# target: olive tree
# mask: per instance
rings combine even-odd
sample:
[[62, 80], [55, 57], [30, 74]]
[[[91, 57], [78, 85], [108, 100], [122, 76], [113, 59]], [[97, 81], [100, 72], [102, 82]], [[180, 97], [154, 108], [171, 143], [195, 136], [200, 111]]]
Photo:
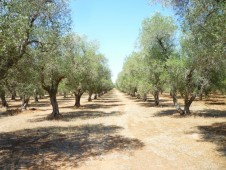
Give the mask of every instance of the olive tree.
[[166, 64], [167, 59], [169, 59], [174, 50], [174, 43], [173, 41], [175, 33], [176, 27], [172, 18], [170, 17], [163, 16], [159, 13], [156, 13], [155, 15], [150, 18], [144, 20], [142, 26], [142, 28], [140, 36], [141, 50], [143, 50], [144, 56], [144, 61], [148, 66], [146, 70], [149, 73], [145, 74], [149, 77], [148, 78], [147, 80], [151, 83], [151, 91], [154, 97], [156, 106], [157, 105], [159, 105], [159, 93], [163, 90], [165, 81], [164, 77], [166, 69]]
[[43, 30], [47, 29], [51, 26], [52, 27], [65, 27], [69, 22], [67, 15], [68, 15], [67, 5], [65, 0], [53, 0], [49, 1], [43, 0], [35, 0], [31, 1], [25, 0], [16, 0], [12, 1], [8, 0], [0, 1], [0, 73], [0, 80], [5, 78], [9, 69], [15, 66], [17, 63], [27, 52], [28, 47], [42, 47], [45, 42], [41, 41], [40, 36]]
[[[180, 114], [190, 114], [190, 107], [192, 103], [198, 96], [202, 97], [203, 92], [207, 93], [216, 89], [222, 91], [225, 87], [225, 68], [226, 63], [225, 54], [225, 35], [224, 31], [225, 27], [225, 3], [222, 1], [217, 1], [213, 0], [207, 1], [196, 0], [176, 1], [170, 1], [177, 13], [182, 19], [182, 26], [184, 35], [181, 42], [182, 50], [181, 58], [183, 58], [183, 67], [181, 73], [185, 76], [181, 76], [182, 86], [180, 85], [176, 88], [181, 90], [182, 92], [184, 100], [184, 109]], [[179, 63], [182, 61], [178, 60], [176, 62], [171, 60], [171, 70], [173, 66], [172, 63]]]

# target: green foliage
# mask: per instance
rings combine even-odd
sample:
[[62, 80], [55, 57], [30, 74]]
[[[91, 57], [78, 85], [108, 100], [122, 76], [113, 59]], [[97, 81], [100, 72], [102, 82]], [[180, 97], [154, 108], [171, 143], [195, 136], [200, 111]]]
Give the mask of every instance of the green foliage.
[[151, 56], [152, 58], [164, 61], [168, 58], [173, 50], [173, 40], [176, 27], [172, 18], [170, 17], [163, 16], [159, 13], [154, 14], [151, 18], [146, 19], [143, 21], [141, 35], [140, 34], [141, 47], [147, 55]]
[[66, 29], [67, 31], [70, 20], [68, 17], [67, 2], [64, 0], [47, 1], [43, 0], [28, 1], [26, 0], [19, 0], [11, 1], [5, 0], [0, 2], [0, 65], [0, 73], [1, 71], [0, 80], [1, 80], [7, 76], [8, 70], [16, 65], [19, 60], [29, 51], [28, 47], [35, 48], [43, 48], [46, 43], [41, 39], [50, 33], [52, 29], [63, 35]]
[[98, 53], [98, 47], [96, 42], [89, 42], [86, 37], [82, 37], [78, 35], [74, 34], [69, 34], [65, 39], [65, 44], [66, 50], [65, 48], [67, 59], [67, 63], [66, 67], [67, 72], [65, 77], [67, 78], [65, 83], [68, 89], [73, 92], [76, 92], [78, 89], [84, 92], [86, 91], [92, 93], [99, 93], [103, 91], [106, 91], [112, 88], [111, 75], [109, 68], [108, 70], [107, 62], [106, 58], [102, 54]]

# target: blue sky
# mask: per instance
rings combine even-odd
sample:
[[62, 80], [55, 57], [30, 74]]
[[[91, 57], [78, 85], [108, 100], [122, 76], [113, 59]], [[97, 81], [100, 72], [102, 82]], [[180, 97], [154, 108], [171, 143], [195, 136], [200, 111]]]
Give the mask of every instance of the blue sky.
[[73, 24], [72, 25], [72, 30], [77, 33], [81, 35], [86, 35], [88, 38], [88, 40], [98, 40], [100, 47], [99, 51], [104, 54], [107, 59], [108, 59], [108, 63], [112, 73], [112, 79], [114, 83], [118, 74], [122, 69], [123, 63], [125, 58], [133, 51], [134, 51], [137, 43], [140, 30], [143, 19], [151, 16], [156, 12], [160, 12], [164, 15], [168, 15], [173, 16], [173, 11], [169, 9], [164, 9], [161, 5], [155, 4], [150, 5], [149, 0], [71, 0], [70, 7], [71, 7]]

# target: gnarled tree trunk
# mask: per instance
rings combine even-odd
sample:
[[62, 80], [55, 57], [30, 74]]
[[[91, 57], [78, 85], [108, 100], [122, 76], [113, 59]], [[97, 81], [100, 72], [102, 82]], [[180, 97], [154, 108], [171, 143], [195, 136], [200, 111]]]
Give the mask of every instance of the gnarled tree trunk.
[[5, 97], [5, 92], [6, 91], [2, 90], [0, 92], [1, 102], [2, 100], [2, 106], [6, 108], [7, 111], [8, 109], [8, 104]]
[[88, 102], [91, 102], [92, 101], [92, 97], [91, 99], [92, 95], [92, 92], [89, 92]]
[[75, 99], [75, 105], [74, 106], [78, 107], [82, 106], [80, 104], [81, 95], [82, 97], [83, 93], [81, 89], [77, 90], [75, 93], [74, 91]]
[[46, 85], [44, 80], [44, 76], [45, 75], [41, 74], [41, 81], [43, 89], [47, 91], [49, 95], [51, 104], [52, 106], [52, 110], [53, 108], [50, 118], [55, 118], [53, 119], [59, 118], [60, 114], [58, 105], [56, 97], [58, 88], [58, 86], [60, 82], [63, 78], [66, 78], [63, 76], [56, 78], [58, 79], [53, 79], [50, 85]]
[[159, 92], [155, 91], [157, 92], [154, 92], [154, 96], [153, 94], [154, 98], [155, 104], [157, 107], [159, 104]]
[[67, 98], [67, 93], [65, 91], [63, 94], [64, 99], [65, 98]]
[[11, 96], [11, 100], [15, 100], [16, 98], [16, 92], [17, 91], [13, 90]]
[[30, 96], [25, 97], [27, 96], [25, 95], [24, 94], [22, 101], [21, 109], [24, 110], [26, 110], [29, 102]]
[[57, 91], [51, 91], [49, 92], [50, 100], [52, 107], [53, 111], [52, 112], [52, 116], [55, 118], [59, 116], [60, 115], [59, 110], [59, 109], [56, 97]]
[[181, 115], [185, 114], [184, 113], [184, 112], [181, 108], [178, 102], [176, 93], [174, 92], [172, 92], [170, 93], [173, 99], [174, 106], [175, 106], [177, 110], [180, 114]]
[[143, 95], [143, 101], [147, 101], [147, 94], [145, 92]]
[[36, 103], [39, 102], [38, 99], [38, 94], [36, 89], [34, 92], [34, 99]]

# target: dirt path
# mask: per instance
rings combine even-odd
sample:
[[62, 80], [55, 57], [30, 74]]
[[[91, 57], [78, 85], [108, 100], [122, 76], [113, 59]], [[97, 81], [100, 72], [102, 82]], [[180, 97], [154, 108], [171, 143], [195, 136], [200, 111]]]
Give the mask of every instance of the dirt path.
[[225, 105], [214, 105], [208, 106], [200, 102], [193, 105], [193, 112], [200, 112], [199, 116], [195, 116], [183, 118], [173, 115], [174, 109], [169, 98], [162, 96], [160, 107], [154, 107], [149, 103], [134, 99], [114, 89], [97, 100], [90, 103], [86, 102], [86, 98], [82, 99], [83, 108], [78, 109], [71, 107], [73, 104], [73, 98], [61, 99], [59, 104], [63, 119], [58, 121], [49, 121], [45, 119], [46, 115], [51, 111], [50, 106], [44, 100], [39, 111], [28, 111], [24, 113], [13, 116], [0, 116], [0, 169], [35, 169], [39, 168], [46, 169], [52, 169], [111, 170], [115, 170], [168, 169], [186, 169], [190, 170], [195, 169], [226, 169], [226, 142]]

